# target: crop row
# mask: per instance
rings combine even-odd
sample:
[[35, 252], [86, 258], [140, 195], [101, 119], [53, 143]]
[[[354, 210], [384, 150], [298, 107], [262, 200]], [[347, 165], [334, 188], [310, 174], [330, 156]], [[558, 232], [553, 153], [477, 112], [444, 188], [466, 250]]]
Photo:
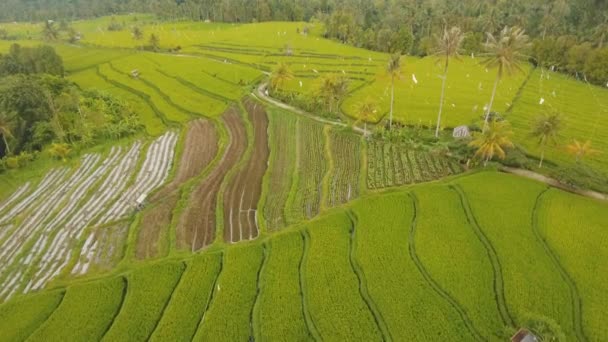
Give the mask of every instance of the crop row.
[[327, 165], [325, 155], [325, 136], [323, 131], [324, 127], [310, 120], [299, 120], [297, 127], [297, 158], [294, 182], [292, 188], [291, 197], [286, 210], [287, 218], [289, 223], [293, 223], [305, 219], [309, 219], [317, 215], [320, 211], [323, 178], [327, 170]]
[[361, 140], [359, 136], [354, 134], [333, 130], [329, 135], [329, 143], [331, 150], [331, 156], [333, 164], [332, 173], [330, 177], [330, 181], [328, 197], [328, 206], [334, 206], [339, 205], [347, 202], [357, 197], [359, 193], [359, 181], [361, 169], [360, 150]]
[[266, 220], [267, 228], [272, 231], [278, 230], [288, 225], [285, 215], [285, 209], [292, 183], [293, 174], [295, 170], [296, 154], [296, 134], [297, 118], [292, 115], [285, 115], [270, 109], [269, 114], [269, 139], [270, 153], [269, 164], [267, 173], [266, 190], [266, 200], [264, 206], [264, 219]]
[[379, 141], [369, 141], [367, 152], [367, 184], [369, 189], [378, 189], [382, 188], [422, 182], [434, 180], [461, 172], [462, 168], [458, 163], [440, 155], [436, 155], [431, 152], [414, 150], [409, 148], [403, 144], [391, 143]]

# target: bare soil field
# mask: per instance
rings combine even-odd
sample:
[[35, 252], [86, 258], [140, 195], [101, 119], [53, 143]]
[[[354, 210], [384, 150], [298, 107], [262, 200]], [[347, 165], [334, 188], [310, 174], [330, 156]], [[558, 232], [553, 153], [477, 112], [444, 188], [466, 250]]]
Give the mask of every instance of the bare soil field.
[[174, 193], [166, 197], [157, 201], [154, 206], [145, 212], [142, 219], [136, 247], [136, 257], [139, 259], [144, 259], [156, 257], [163, 254], [159, 249], [160, 241], [167, 229], [166, 228], [170, 226], [173, 212], [179, 198], [178, 193]]
[[151, 200], [153, 207], [144, 213], [142, 220], [136, 248], [136, 258], [143, 259], [158, 256], [159, 252], [159, 242], [170, 225], [174, 209], [180, 197], [176, 191], [180, 185], [203, 172], [218, 152], [218, 138], [216, 130], [212, 122], [200, 119], [192, 122], [189, 127], [184, 144], [184, 150], [177, 168], [175, 176], [172, 182], [168, 184], [155, 194]]
[[263, 177], [267, 168], [269, 154], [268, 137], [268, 117], [262, 105], [252, 100], [245, 100], [244, 105], [247, 110], [249, 118], [253, 125], [254, 131], [254, 144], [252, 153], [249, 159], [232, 179], [224, 194], [224, 241], [236, 242], [257, 237], [259, 230], [256, 216], [258, 203], [261, 195]]
[[241, 117], [236, 108], [229, 108], [222, 118], [228, 130], [229, 136], [229, 143], [219, 163], [197, 187], [188, 201], [189, 205], [180, 218], [177, 228], [177, 248], [182, 249], [198, 250], [207, 245], [212, 243], [215, 237], [216, 221], [217, 194], [226, 175], [241, 158], [247, 147], [247, 133]]

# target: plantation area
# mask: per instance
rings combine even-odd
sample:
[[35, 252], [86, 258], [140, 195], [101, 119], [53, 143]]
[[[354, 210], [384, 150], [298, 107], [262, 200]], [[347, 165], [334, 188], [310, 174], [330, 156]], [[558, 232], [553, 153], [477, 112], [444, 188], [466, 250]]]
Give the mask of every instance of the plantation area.
[[[539, 183], [495, 172], [482, 172], [435, 184], [417, 186], [410, 189], [364, 197], [298, 227], [244, 244], [229, 246], [192, 257], [145, 264], [127, 272], [14, 299], [0, 307], [0, 316], [5, 317], [0, 328], [9, 340], [31, 339], [77, 333], [73, 338], [113, 340], [128, 332], [130, 340], [179, 340], [234, 340], [286, 338], [290, 340], [326, 339], [371, 340], [505, 340], [518, 326], [532, 322], [550, 325], [569, 340], [599, 341], [608, 338], [602, 324], [602, 293], [608, 290], [600, 255], [606, 248], [606, 204], [545, 187]], [[564, 214], [574, 210], [581, 214], [568, 220]], [[69, 320], [72, 329], [62, 330], [64, 320]], [[16, 327], [11, 324], [18, 316], [19, 323]]]
[[[237, 16], [218, 23], [202, 10], [188, 19], [137, 13], [131, 0], [126, 0], [118, 14], [109, 16], [99, 7], [85, 21], [0, 22], [0, 340], [17, 341], [506, 341], [522, 328], [539, 335], [539, 341], [608, 341], [603, 312], [608, 304], [608, 277], [605, 271], [608, 245], [608, 89], [599, 83], [603, 66], [589, 72], [588, 61], [568, 50], [569, 66], [541, 58], [545, 36], [534, 31], [533, 45], [518, 27], [495, 28], [483, 42], [471, 22], [460, 27], [411, 26], [411, 41], [402, 41], [408, 30], [370, 32], [371, 17], [356, 21], [365, 31], [348, 22], [350, 12], [289, 13], [290, 21], [244, 20]], [[585, 64], [584, 73], [572, 72], [573, 62]], [[164, 0], [148, 4], [157, 14]], [[264, 13], [266, 1], [260, 0], [255, 8]], [[594, 45], [589, 57], [604, 50]], [[406, 20], [395, 15], [386, 24]], [[179, 10], [196, 4], [184, 0]]]

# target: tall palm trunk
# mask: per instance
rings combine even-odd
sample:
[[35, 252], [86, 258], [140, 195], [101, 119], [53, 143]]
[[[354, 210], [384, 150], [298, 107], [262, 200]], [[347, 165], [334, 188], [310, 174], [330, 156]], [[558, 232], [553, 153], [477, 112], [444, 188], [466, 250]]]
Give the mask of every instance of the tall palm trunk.
[[440, 126], [441, 122], [442, 112], [444, 101], [445, 87], [447, 78], [449, 58], [446, 55], [446, 60], [444, 72], [442, 80], [442, 84], [440, 101], [439, 110], [436, 129], [435, 133], [435, 137], [438, 137], [439, 135]]
[[2, 135], [4, 146], [5, 144], [5, 151], [7, 156], [11, 154], [11, 151], [8, 143], [6, 138], [6, 134], [3, 133]]
[[485, 117], [484, 123], [484, 127], [483, 131], [485, 132], [485, 131], [488, 127], [489, 116], [491, 111], [495, 96], [497, 88], [498, 85], [501, 78], [502, 71], [500, 67], [499, 68], [499, 69], [494, 85], [490, 101]]
[[541, 151], [541, 154], [539, 164], [539, 168], [542, 168], [543, 163], [545, 154], [545, 151], [544, 146]]
[[392, 128], [393, 115], [394, 101], [394, 75], [391, 75], [391, 101], [390, 106], [389, 125], [389, 130], [393, 129]]

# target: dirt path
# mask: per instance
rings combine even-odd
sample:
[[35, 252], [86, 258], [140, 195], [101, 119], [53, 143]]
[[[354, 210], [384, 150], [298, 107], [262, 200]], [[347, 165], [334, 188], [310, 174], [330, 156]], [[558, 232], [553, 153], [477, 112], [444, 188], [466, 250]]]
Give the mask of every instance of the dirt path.
[[235, 242], [256, 238], [259, 232], [257, 220], [257, 205], [261, 195], [262, 187], [262, 181], [268, 165], [269, 150], [268, 141], [268, 118], [263, 106], [252, 100], [245, 100], [244, 105], [247, 110], [249, 118], [253, 125], [254, 137], [254, 146], [248, 161], [233, 178], [224, 195], [224, 241]]
[[192, 194], [188, 202], [189, 206], [185, 210], [180, 219], [177, 229], [177, 248], [195, 251], [212, 243], [215, 237], [217, 196], [225, 176], [241, 158], [247, 147], [247, 133], [241, 117], [234, 107], [229, 109], [223, 116], [224, 123], [228, 129], [229, 135], [228, 145], [221, 159], [215, 168], [198, 186]]
[[[275, 106], [289, 111], [306, 117], [321, 123], [332, 125], [340, 127], [350, 127], [346, 123], [327, 119], [318, 117], [318, 116], [282, 102], [271, 97], [266, 94], [267, 86], [267, 82], [262, 82], [251, 95], [262, 100], [267, 102]], [[362, 128], [355, 126], [350, 126], [354, 131], [361, 134], [365, 134], [365, 132]], [[369, 135], [369, 130], [367, 132]]]
[[608, 195], [594, 191], [589, 190], [585, 190], [575, 189], [571, 187], [561, 183], [555, 179], [551, 178], [535, 172], [527, 170], [514, 168], [504, 166], [500, 168], [501, 171], [513, 174], [520, 176], [538, 181], [568, 192], [574, 193], [579, 195], [599, 200], [608, 201]]

